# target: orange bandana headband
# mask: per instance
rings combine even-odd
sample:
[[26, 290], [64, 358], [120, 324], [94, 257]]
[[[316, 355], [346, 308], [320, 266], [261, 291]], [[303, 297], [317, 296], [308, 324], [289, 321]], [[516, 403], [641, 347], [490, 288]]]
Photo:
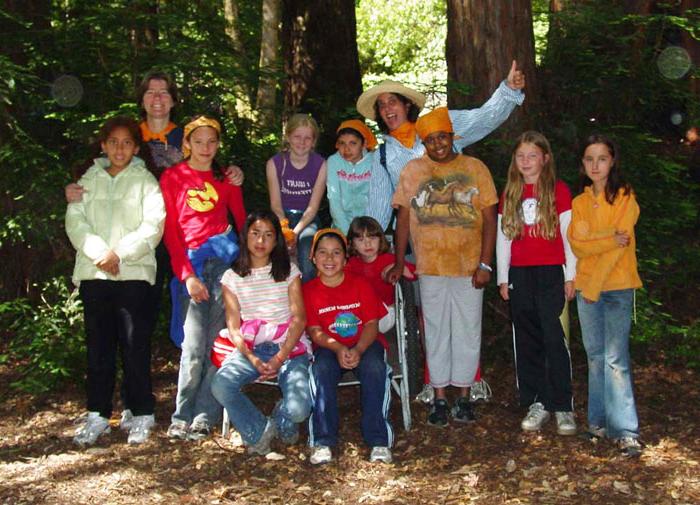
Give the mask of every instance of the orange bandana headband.
[[335, 228], [324, 228], [317, 231], [314, 236], [313, 239], [309, 258], [312, 259], [314, 254], [316, 250], [317, 243], [323, 238], [327, 235], [332, 235], [337, 237], [341, 240], [344, 245], [345, 250], [347, 255], [347, 246], [348, 248], [347, 240], [344, 234], [339, 229]]
[[336, 133], [343, 129], [347, 128], [355, 130], [362, 136], [365, 142], [365, 146], [368, 151], [371, 151], [375, 149], [377, 145], [377, 141], [374, 135], [364, 122], [358, 119], [350, 119], [342, 122], [337, 129]]
[[[205, 116], [199, 116], [194, 120], [187, 124], [184, 128], [184, 139], [189, 139], [189, 137], [194, 130], [201, 127], [210, 127], [214, 129], [220, 137], [221, 131], [221, 127], [218, 121], [212, 119]], [[185, 158], [188, 158], [190, 154], [190, 151], [183, 142], [183, 154]]]
[[416, 125], [416, 130], [421, 140], [425, 140], [430, 135], [437, 132], [455, 133], [449, 115], [447, 107], [440, 107], [418, 118]]

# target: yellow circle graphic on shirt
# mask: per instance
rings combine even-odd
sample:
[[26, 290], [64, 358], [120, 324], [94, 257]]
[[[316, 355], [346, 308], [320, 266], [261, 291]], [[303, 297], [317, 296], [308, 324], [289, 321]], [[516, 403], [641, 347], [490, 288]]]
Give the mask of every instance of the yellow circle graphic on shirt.
[[208, 182], [204, 182], [204, 189], [191, 189], [187, 191], [188, 198], [186, 199], [187, 205], [197, 212], [206, 212], [212, 210], [215, 206], [219, 199], [219, 195], [213, 185]]

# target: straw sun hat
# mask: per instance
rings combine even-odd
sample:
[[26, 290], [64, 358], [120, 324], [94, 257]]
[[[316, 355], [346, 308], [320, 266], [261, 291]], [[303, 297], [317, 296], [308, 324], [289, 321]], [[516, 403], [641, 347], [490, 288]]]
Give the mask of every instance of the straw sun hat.
[[356, 105], [357, 111], [365, 117], [372, 120], [376, 120], [374, 106], [377, 99], [382, 93], [390, 93], [401, 94], [410, 100], [418, 106], [419, 110], [425, 105], [426, 97], [421, 93], [405, 86], [397, 81], [389, 80], [384, 80], [363, 92], [358, 99]]

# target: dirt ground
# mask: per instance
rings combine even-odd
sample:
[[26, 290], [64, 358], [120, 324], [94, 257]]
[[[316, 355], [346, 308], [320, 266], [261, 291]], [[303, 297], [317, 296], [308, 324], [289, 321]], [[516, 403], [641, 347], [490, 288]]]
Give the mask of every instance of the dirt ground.
[[[580, 438], [557, 436], [553, 421], [539, 434], [525, 434], [518, 428], [523, 413], [516, 405], [512, 366], [503, 355], [486, 365], [485, 376], [492, 386], [494, 399], [477, 407], [478, 422], [465, 426], [452, 424], [445, 430], [426, 425], [426, 408], [413, 402], [414, 426], [409, 433], [402, 429], [398, 397], [393, 399], [392, 414], [396, 435], [393, 465], [370, 464], [358, 430], [359, 401], [357, 388], [344, 388], [341, 393], [342, 441], [331, 464], [313, 468], [308, 461], [308, 448], [301, 444], [291, 447], [276, 446], [274, 459], [247, 456], [237, 440], [224, 440], [217, 431], [213, 437], [201, 442], [170, 441], [165, 435], [174, 400], [177, 371], [177, 351], [163, 343], [154, 353], [154, 377], [157, 396], [157, 428], [148, 442], [135, 448], [126, 445], [126, 434], [117, 429], [117, 405], [113, 420], [114, 428], [93, 447], [82, 451], [71, 443], [76, 421], [83, 412], [84, 395], [78, 377], [75, 384], [49, 397], [39, 399], [20, 394], [0, 405], [0, 503], [95, 504], [343, 504], [348, 503], [445, 504], [700, 504], [700, 451], [698, 373], [651, 364], [634, 368], [644, 454], [637, 460], [623, 459], [609, 442], [594, 446]], [[573, 349], [577, 421], [582, 429], [585, 421], [585, 357], [582, 349]], [[254, 393], [263, 409], [270, 411], [279, 393], [271, 387], [255, 386]], [[0, 383], [7, 382], [0, 369]]]

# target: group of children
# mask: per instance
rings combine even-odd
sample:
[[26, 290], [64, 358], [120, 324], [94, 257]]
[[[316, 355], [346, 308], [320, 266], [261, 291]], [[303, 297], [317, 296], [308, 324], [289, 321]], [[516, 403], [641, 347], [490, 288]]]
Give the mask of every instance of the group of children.
[[[309, 115], [292, 115], [285, 130], [285, 149], [268, 161], [266, 169], [271, 210], [245, 214], [241, 189], [226, 179], [215, 161], [221, 133], [220, 123], [202, 115], [184, 126], [183, 161], [166, 169], [158, 183], [138, 155], [142, 140], [136, 121], [123, 117], [106, 121], [99, 136], [103, 154], [78, 182], [85, 189], [82, 201], [68, 204], [66, 230], [77, 252], [74, 277], [84, 303], [88, 353], [88, 418], [75, 435], [75, 443], [88, 446], [109, 429], [118, 345], [124, 362], [124, 405], [130, 416], [122, 416], [122, 427], [129, 430], [129, 443], [145, 442], [154, 424], [149, 342], [153, 324], [143, 302], [156, 274], [155, 250], [162, 233], [171, 259], [174, 320], [183, 337], [176, 403], [168, 433], [169, 437], [194, 440], [206, 437], [224, 409], [251, 454], [267, 454], [274, 438], [291, 445], [299, 439], [298, 425], [308, 417], [312, 464], [327, 463], [338, 440], [339, 418], [336, 391], [343, 370], [354, 370], [361, 384], [362, 434], [372, 461], [390, 462], [393, 432], [388, 419], [391, 371], [386, 362], [386, 333], [393, 324], [393, 287], [400, 277], [417, 274], [425, 329], [425, 352], [435, 397], [427, 423], [438, 426], [475, 420], [468, 394], [479, 369], [483, 289], [491, 280], [494, 251], [497, 256], [497, 284], [512, 313], [518, 389], [521, 405], [529, 410], [521, 425], [525, 431], [539, 430], [554, 412], [560, 435], [575, 435], [569, 349], [559, 318], [567, 301], [576, 298], [589, 365], [588, 437], [617, 439], [625, 455], [639, 454], [637, 416], [632, 389], [628, 343], [634, 289], [641, 285], [636, 269], [634, 227], [639, 211], [632, 190], [621, 178], [617, 148], [606, 136], [590, 136], [583, 149], [581, 175], [586, 190], [572, 201], [567, 185], [557, 179], [549, 142], [538, 132], [526, 132], [516, 140], [505, 189], [499, 198], [488, 168], [475, 158], [457, 153], [453, 146], [455, 135], [448, 109], [439, 108], [417, 119], [415, 128], [427, 155], [408, 162], [401, 172], [391, 202], [396, 211], [395, 255], [390, 253], [381, 225], [365, 214], [375, 138], [361, 120], [346, 121], [337, 129], [337, 153], [326, 161], [313, 151], [319, 128]], [[265, 417], [241, 388], [250, 382], [276, 378], [283, 397]], [[209, 356], [219, 333], [231, 342], [231, 350], [217, 369]], [[318, 209], [327, 186], [334, 228], [319, 229]], [[416, 268], [406, 261], [409, 239]], [[458, 390], [450, 408], [448, 385]], [[281, 222], [286, 219], [291, 231], [286, 237]]]

